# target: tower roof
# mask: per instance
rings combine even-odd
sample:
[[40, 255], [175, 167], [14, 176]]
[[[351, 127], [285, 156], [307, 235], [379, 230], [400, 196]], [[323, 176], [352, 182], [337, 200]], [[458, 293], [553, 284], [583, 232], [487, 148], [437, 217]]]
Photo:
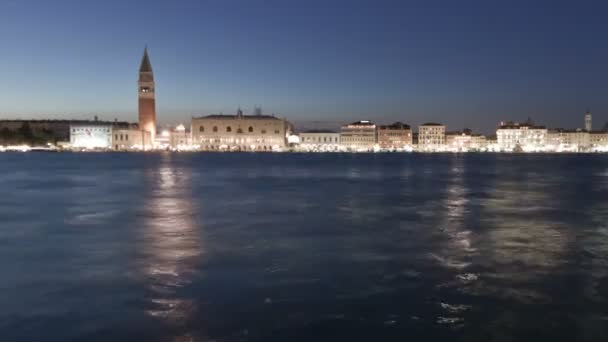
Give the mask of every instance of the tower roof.
[[140, 67], [139, 72], [152, 72], [152, 69], [148, 54], [147, 47], [144, 50], [144, 54], [142, 59]]

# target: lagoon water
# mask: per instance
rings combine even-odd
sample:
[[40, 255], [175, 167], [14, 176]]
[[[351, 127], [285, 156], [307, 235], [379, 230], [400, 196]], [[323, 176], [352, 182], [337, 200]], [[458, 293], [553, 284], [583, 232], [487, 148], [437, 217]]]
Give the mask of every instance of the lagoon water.
[[404, 154], [239, 154], [3, 153], [0, 158], [0, 341], [585, 341], [608, 341], [608, 155]]

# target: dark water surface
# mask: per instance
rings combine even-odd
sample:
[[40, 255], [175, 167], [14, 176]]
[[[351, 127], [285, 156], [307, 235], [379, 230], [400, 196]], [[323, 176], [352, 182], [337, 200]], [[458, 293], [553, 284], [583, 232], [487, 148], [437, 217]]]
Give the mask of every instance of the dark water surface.
[[3, 154], [0, 158], [0, 341], [477, 341], [608, 341], [608, 155], [569, 155], [273, 154]]

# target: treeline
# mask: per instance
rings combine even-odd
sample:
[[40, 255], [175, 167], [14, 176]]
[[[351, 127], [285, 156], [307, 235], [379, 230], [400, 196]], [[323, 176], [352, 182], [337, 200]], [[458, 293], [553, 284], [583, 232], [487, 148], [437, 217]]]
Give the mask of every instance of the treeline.
[[48, 143], [56, 143], [56, 139], [52, 130], [44, 129], [35, 131], [31, 129], [30, 125], [26, 122], [17, 130], [11, 130], [6, 127], [0, 130], [0, 144], [7, 145], [20, 145], [25, 144], [31, 146], [38, 146], [45, 145]]

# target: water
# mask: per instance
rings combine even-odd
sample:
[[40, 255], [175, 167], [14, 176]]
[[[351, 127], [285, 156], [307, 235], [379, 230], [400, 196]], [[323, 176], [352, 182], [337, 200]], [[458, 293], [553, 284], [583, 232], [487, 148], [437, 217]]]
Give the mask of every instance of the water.
[[608, 341], [608, 155], [568, 155], [274, 154], [0, 154], [0, 336], [2, 341], [542, 341]]

